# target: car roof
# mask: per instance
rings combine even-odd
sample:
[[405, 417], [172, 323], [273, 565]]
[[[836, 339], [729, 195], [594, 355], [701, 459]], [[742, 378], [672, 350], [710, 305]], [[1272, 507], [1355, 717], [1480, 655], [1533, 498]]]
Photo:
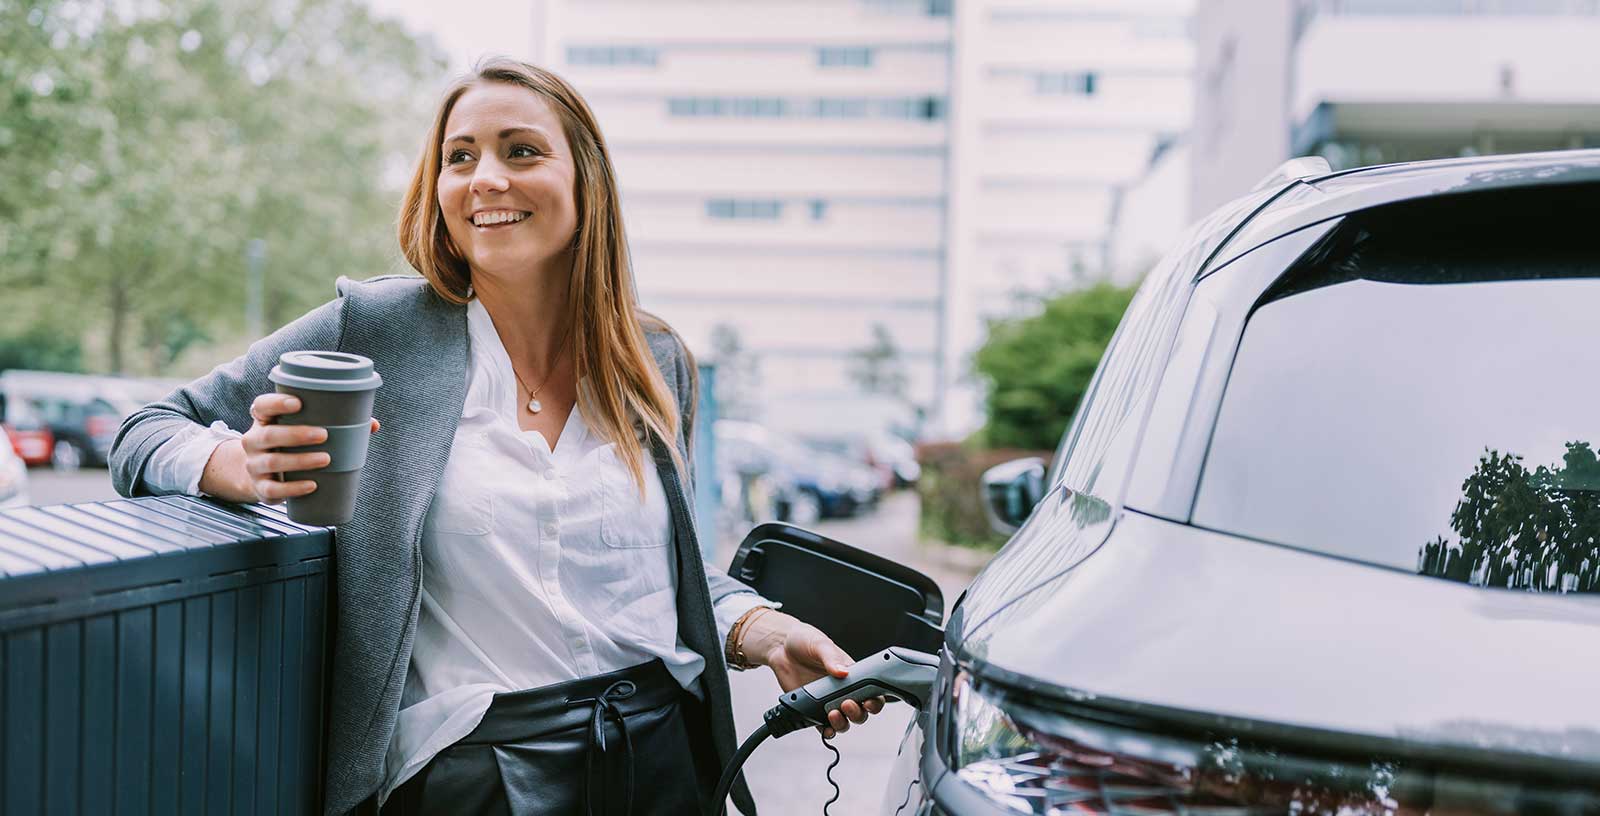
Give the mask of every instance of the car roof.
[[[1408, 200], [1485, 191], [1600, 182], [1600, 148], [1446, 159], [1373, 166], [1307, 176], [1282, 183], [1258, 206], [1234, 226], [1228, 238], [1209, 257], [1195, 278], [1203, 277], [1258, 246], [1308, 226], [1365, 209]], [[1259, 200], [1260, 192], [1241, 198], [1239, 202]]]

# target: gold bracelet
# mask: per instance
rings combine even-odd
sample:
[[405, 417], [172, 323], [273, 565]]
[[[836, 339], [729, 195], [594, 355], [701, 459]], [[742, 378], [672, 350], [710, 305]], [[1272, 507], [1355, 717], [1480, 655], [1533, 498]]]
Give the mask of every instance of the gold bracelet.
[[761, 615], [758, 613], [771, 611], [771, 607], [757, 606], [749, 610], [737, 621], [730, 631], [728, 641], [725, 645], [725, 656], [730, 667], [739, 670], [744, 670], [755, 668], [757, 664], [751, 663], [743, 651], [743, 642], [745, 633], [750, 623]]

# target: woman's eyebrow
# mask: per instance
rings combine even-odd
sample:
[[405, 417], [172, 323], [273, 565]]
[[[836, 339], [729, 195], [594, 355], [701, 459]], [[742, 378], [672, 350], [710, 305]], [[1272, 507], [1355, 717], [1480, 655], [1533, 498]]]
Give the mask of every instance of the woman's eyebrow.
[[[513, 126], [500, 131], [498, 136], [501, 140], [520, 133], [530, 133], [548, 139], [548, 134], [541, 128], [533, 126]], [[445, 139], [444, 144], [459, 142], [473, 144], [477, 141], [471, 134], [456, 134]]]

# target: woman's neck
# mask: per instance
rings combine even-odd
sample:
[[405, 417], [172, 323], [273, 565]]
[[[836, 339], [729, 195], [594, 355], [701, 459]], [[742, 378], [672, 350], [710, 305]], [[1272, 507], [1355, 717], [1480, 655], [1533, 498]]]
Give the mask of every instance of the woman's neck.
[[559, 357], [565, 353], [563, 346], [569, 346], [567, 310], [567, 275], [546, 285], [528, 284], [507, 287], [501, 280], [483, 276], [481, 281], [474, 280], [474, 292], [488, 313], [503, 345], [514, 364], [523, 375], [546, 376], [560, 363]]

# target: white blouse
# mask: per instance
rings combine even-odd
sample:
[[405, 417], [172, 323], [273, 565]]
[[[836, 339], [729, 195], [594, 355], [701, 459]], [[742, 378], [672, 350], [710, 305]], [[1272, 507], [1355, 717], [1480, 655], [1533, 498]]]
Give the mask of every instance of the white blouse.
[[[476, 298], [468, 304], [470, 360], [467, 395], [442, 478], [423, 523], [421, 609], [396, 728], [389, 745], [379, 803], [442, 750], [473, 731], [496, 693], [529, 689], [637, 665], [659, 657], [684, 688], [693, 690], [706, 661], [678, 639], [675, 600], [677, 579], [666, 496], [651, 457], [644, 456], [644, 496], [611, 443], [592, 433], [584, 419], [584, 397], [570, 414], [553, 450], [541, 433], [518, 428], [516, 384], [508, 356], [486, 310]], [[146, 473], [154, 488], [194, 493], [211, 449], [235, 432], [197, 427], [159, 447]], [[714, 608], [720, 643], [741, 614], [758, 605], [778, 606], [750, 591], [724, 597]]]

